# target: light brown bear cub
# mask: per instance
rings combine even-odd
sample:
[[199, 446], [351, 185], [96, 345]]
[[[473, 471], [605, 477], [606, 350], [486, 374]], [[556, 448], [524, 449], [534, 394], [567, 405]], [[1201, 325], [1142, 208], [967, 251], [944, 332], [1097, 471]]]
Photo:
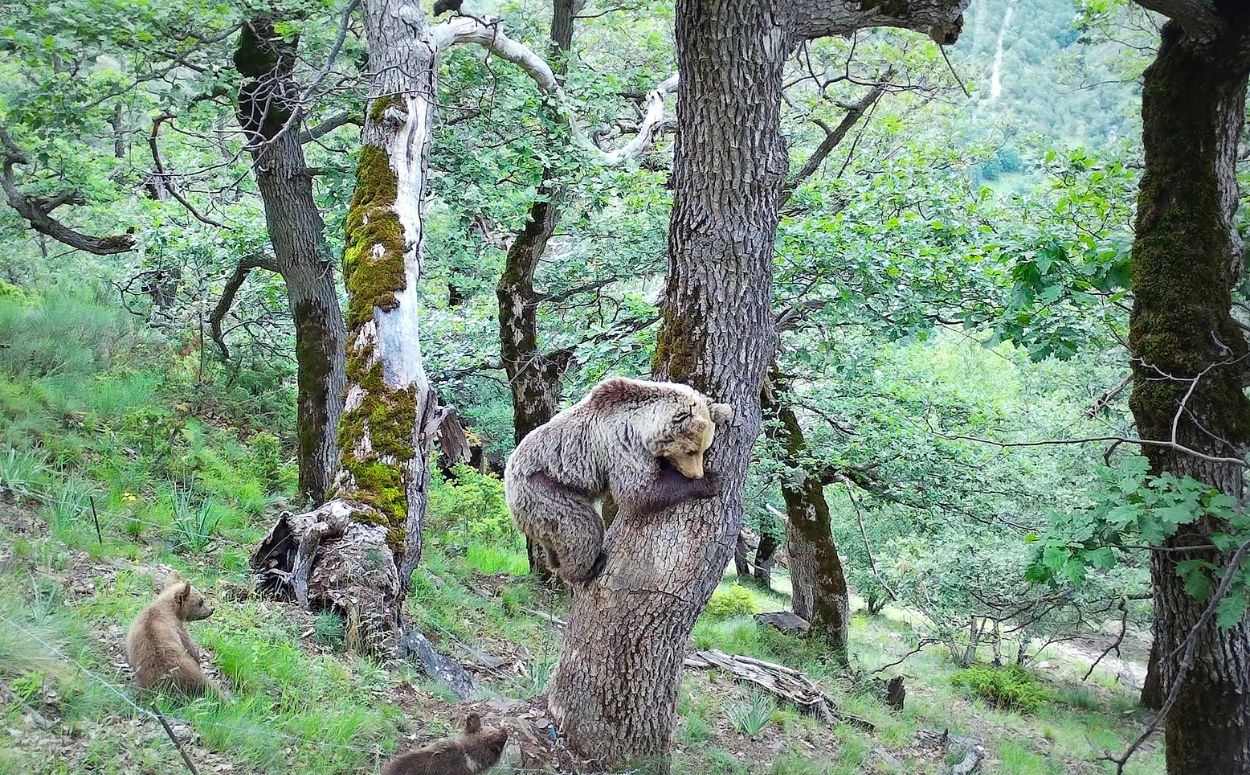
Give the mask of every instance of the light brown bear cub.
[[719, 492], [718, 477], [704, 469], [704, 455], [716, 436], [716, 428], [730, 422], [734, 412], [728, 404], [717, 403], [684, 384], [613, 378], [598, 384], [583, 400], [557, 414], [552, 420], [528, 434], [513, 451], [505, 471], [505, 496], [512, 515], [523, 532], [545, 549], [550, 567], [566, 582], [587, 582], [597, 577], [607, 558], [603, 552], [604, 526], [595, 504], [610, 493], [622, 517], [651, 515], [693, 499], [713, 498]]
[[136, 685], [145, 689], [164, 683], [191, 694], [210, 694], [224, 699], [224, 694], [217, 685], [203, 673], [199, 665], [200, 653], [186, 629], [185, 622], [205, 619], [213, 613], [203, 595], [189, 583], [176, 578], [134, 621], [126, 635], [125, 646], [128, 661], [135, 674]]
[[493, 766], [501, 757], [508, 735], [504, 728], [483, 728], [477, 713], [467, 715], [464, 726], [465, 733], [459, 737], [442, 739], [420, 749], [407, 752], [391, 760], [382, 770], [382, 775], [475, 775]]

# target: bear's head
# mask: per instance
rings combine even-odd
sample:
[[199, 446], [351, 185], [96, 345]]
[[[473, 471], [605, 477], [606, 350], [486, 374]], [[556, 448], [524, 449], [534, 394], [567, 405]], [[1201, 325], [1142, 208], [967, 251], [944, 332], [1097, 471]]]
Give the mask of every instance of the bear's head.
[[685, 402], [672, 414], [668, 425], [649, 441], [647, 445], [650, 453], [669, 462], [680, 473], [688, 479], [702, 479], [704, 475], [704, 455], [714, 440], [717, 427], [724, 425], [732, 420], [733, 410], [729, 404], [715, 403], [705, 399]]
[[493, 766], [501, 757], [508, 738], [507, 729], [500, 727], [491, 727], [483, 728], [480, 716], [476, 713], [470, 713], [465, 720], [465, 733], [460, 742], [465, 755], [472, 762], [471, 771], [479, 772]]
[[185, 621], [204, 620], [213, 614], [213, 609], [208, 605], [204, 595], [194, 588], [190, 582], [183, 582], [174, 589], [173, 598], [175, 612], [178, 618]]

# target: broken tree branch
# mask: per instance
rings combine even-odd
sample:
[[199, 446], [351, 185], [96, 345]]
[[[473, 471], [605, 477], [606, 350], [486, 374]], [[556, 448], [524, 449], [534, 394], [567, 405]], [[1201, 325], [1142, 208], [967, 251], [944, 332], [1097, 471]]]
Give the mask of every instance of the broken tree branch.
[[128, 252], [136, 247], [132, 228], [122, 235], [108, 236], [88, 235], [69, 227], [50, 215], [51, 211], [63, 204], [78, 204], [84, 201], [80, 192], [70, 191], [46, 197], [37, 197], [26, 194], [17, 186], [13, 168], [17, 164], [30, 164], [29, 157], [11, 139], [4, 128], [0, 126], [0, 153], [4, 154], [0, 186], [4, 191], [7, 202], [34, 230], [72, 248], [100, 255], [108, 255]]
[[223, 229], [228, 228], [223, 224], [201, 214], [180, 192], [172, 179], [174, 175], [169, 174], [164, 167], [160, 154], [158, 142], [159, 129], [162, 123], [173, 120], [175, 116], [165, 111], [154, 118], [152, 128], [148, 140], [149, 147], [156, 170], [155, 175], [164, 181], [168, 192], [194, 217], [207, 225]]
[[544, 58], [522, 43], [508, 37], [503, 29], [502, 20], [461, 16], [434, 26], [430, 32], [430, 40], [438, 52], [460, 43], [475, 43], [519, 67], [535, 81], [541, 91], [553, 99], [555, 109], [568, 125], [576, 145], [604, 166], [615, 166], [635, 157], [652, 144], [663, 124], [665, 98], [677, 89], [679, 75], [673, 74], [646, 95], [644, 115], [635, 137], [616, 151], [604, 151], [593, 144], [578, 122], [556, 75]]
[[740, 679], [754, 684], [832, 723], [836, 721], [848, 723], [869, 731], [875, 728], [872, 723], [858, 716], [838, 710], [832, 698], [801, 672], [786, 666], [741, 655], [732, 655], [716, 649], [708, 650], [698, 650], [686, 657], [683, 664], [688, 667], [721, 669]]
[[229, 362], [230, 353], [224, 337], [221, 323], [232, 307], [237, 293], [253, 269], [265, 269], [276, 272], [276, 267], [269, 257], [258, 254], [252, 254], [242, 258], [224, 288], [221, 296], [209, 317], [211, 337], [220, 350], [223, 361]]

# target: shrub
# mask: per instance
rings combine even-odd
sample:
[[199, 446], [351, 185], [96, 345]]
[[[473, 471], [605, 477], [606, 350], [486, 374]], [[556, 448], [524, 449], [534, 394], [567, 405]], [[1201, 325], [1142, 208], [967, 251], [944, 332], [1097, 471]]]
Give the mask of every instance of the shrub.
[[1050, 694], [1033, 673], [1019, 666], [1013, 664], [998, 668], [986, 665], [974, 665], [958, 672], [951, 679], [953, 683], [984, 699], [996, 707], [1031, 712], [1050, 699]]
[[755, 614], [758, 609], [751, 591], [736, 583], [727, 588], [718, 588], [713, 594], [705, 609], [705, 615], [712, 619], [724, 619], [739, 616], [747, 616]]
[[28, 498], [36, 495], [45, 487], [49, 469], [40, 456], [32, 452], [12, 448], [0, 453], [0, 491], [7, 491], [19, 498]]
[[174, 516], [175, 538], [174, 543], [178, 549], [199, 553], [205, 550], [213, 538], [221, 518], [221, 510], [218, 504], [208, 499], [196, 503], [191, 492], [175, 488], [171, 496], [172, 511]]
[[345, 645], [345, 630], [342, 618], [338, 613], [330, 610], [323, 610], [317, 614], [314, 623], [314, 637], [317, 642], [328, 647], [339, 649]]
[[750, 701], [746, 703], [739, 703], [731, 707], [728, 712], [729, 719], [736, 730], [751, 737], [756, 737], [770, 721], [776, 708], [775, 702], [771, 696], [760, 692], [753, 692]]

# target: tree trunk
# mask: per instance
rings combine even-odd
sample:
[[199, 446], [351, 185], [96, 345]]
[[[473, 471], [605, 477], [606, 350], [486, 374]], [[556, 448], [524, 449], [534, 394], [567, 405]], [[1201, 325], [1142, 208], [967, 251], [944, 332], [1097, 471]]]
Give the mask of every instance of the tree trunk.
[[415, 0], [367, 0], [362, 4], [372, 77], [355, 194], [347, 215], [344, 274], [348, 295], [347, 394], [338, 439], [343, 459], [335, 495], [368, 503], [377, 513], [363, 517], [385, 525], [403, 593], [420, 558], [430, 478], [429, 463], [433, 438], [445, 410], [440, 410], [423, 365], [420, 343], [419, 287], [424, 255], [424, 190], [436, 90], [437, 48], [428, 41], [429, 29], [420, 6]]
[[[1178, 21], [1166, 22], [1156, 60], [1146, 72], [1143, 91], [1144, 172], [1140, 189], [1133, 256], [1134, 307], [1129, 325], [1135, 385], [1130, 404], [1142, 438], [1177, 444], [1210, 457], [1206, 458], [1164, 445], [1142, 445], [1154, 473], [1190, 476], [1244, 503], [1242, 466], [1209, 458], [1242, 458], [1250, 435], [1250, 405], [1242, 390], [1247, 341], [1230, 315], [1231, 291], [1242, 275], [1242, 245], [1233, 220], [1238, 201], [1235, 167], [1250, 68], [1250, 26], [1244, 14], [1228, 12], [1237, 20], [1221, 20], [1220, 34], [1191, 36]], [[1250, 773], [1250, 628], [1245, 619], [1225, 630], [1208, 621], [1198, 632], [1192, 667], [1178, 688], [1176, 682], [1183, 645], [1207, 606], [1187, 594], [1176, 564], [1201, 559], [1219, 568], [1228, 564], [1231, 553], [1208, 549], [1213, 532], [1231, 530], [1210, 514], [1182, 528], [1152, 557], [1156, 634], [1162, 690], [1178, 692], [1166, 718], [1167, 771], [1172, 775]]]
[[575, 749], [610, 764], [647, 757], [665, 766], [683, 655], [693, 624], [722, 576], [742, 523], [742, 486], [760, 423], [760, 390], [776, 347], [775, 321], [770, 309], [773, 251], [788, 160], [778, 124], [784, 64], [801, 38], [848, 33], [867, 25], [922, 26], [940, 39], [952, 38], [966, 0], [915, 0], [878, 4], [808, 0], [768, 3], [745, 0], [677, 0], [676, 47], [680, 76], [677, 99], [679, 120], [674, 161], [674, 201], [669, 238], [669, 276], [653, 369], [657, 378], [682, 381], [735, 408], [735, 419], [708, 451], [708, 466], [723, 478], [720, 498], [680, 506], [652, 521], [621, 512], [606, 535], [607, 565], [597, 581], [574, 594], [564, 649], [550, 683], [549, 708]]
[[339, 457], [336, 436], [345, 385], [344, 324], [339, 304], [331, 257], [299, 137], [298, 120], [294, 130], [281, 132], [292, 111], [299, 111], [297, 86], [290, 75], [296, 59], [295, 46], [275, 33], [272, 19], [257, 17], [242, 27], [234, 63], [245, 80], [239, 88], [238, 119], [248, 138], [256, 180], [265, 211], [267, 229], [274, 252], [273, 268], [283, 276], [294, 321], [298, 388], [297, 407], [299, 491], [315, 505], [323, 502], [337, 470]]
[[[322, 596], [309, 601], [310, 607], [331, 606], [340, 610], [358, 631], [355, 640], [367, 650], [387, 650], [399, 623], [403, 597], [420, 557], [430, 478], [429, 461], [433, 438], [447, 409], [439, 409], [422, 364], [418, 310], [419, 286], [424, 246], [422, 222], [426, 164], [434, 103], [437, 48], [428, 38], [429, 30], [416, 0], [367, 0], [362, 4], [372, 77], [354, 197], [347, 213], [343, 269], [348, 298], [346, 352], [347, 389], [337, 437], [342, 462], [328, 503], [320, 509], [378, 529], [352, 531], [360, 543], [351, 559], [336, 557], [347, 569], [330, 579]], [[280, 521], [253, 559], [253, 564], [267, 563], [280, 572], [296, 552], [284, 551]], [[299, 134], [296, 123], [275, 117], [277, 134]], [[316, 564], [326, 562], [326, 554], [341, 554], [333, 542], [320, 544]], [[345, 596], [338, 587], [360, 591]]]
[[771, 587], [771, 570], [773, 566], [775, 553], [781, 544], [771, 533], [761, 532], [759, 545], [756, 552], [754, 567], [754, 578], [757, 583], [767, 589]]
[[[535, 271], [559, 222], [562, 190], [553, 167], [544, 167], [540, 184], [525, 225], [508, 250], [504, 269], [497, 287], [501, 359], [508, 377], [513, 402], [514, 442], [518, 443], [532, 430], [548, 422], [557, 411], [561, 395], [563, 375], [571, 354], [564, 352], [548, 355], [541, 352], [538, 343], [537, 309], [540, 299], [533, 285]], [[553, 72], [559, 77], [565, 73], [567, 56], [571, 46], [575, 16], [584, 5], [585, 0], [554, 0], [550, 35]], [[539, 547], [527, 537], [526, 545], [530, 571], [546, 582], [553, 576]]]
[[1140, 694], [1140, 704], [1144, 707], [1156, 711], [1161, 709], [1165, 700], [1160, 675], [1160, 660], [1158, 650], [1158, 641], [1155, 637], [1152, 641], [1148, 659], [1147, 670]]
[[655, 521], [620, 512], [607, 535], [608, 562], [597, 582], [574, 594], [564, 650], [551, 681], [549, 708], [574, 748], [609, 765], [639, 759], [666, 760], [684, 651], [694, 622], [721, 578], [742, 523], [742, 487], [752, 447], [760, 426], [759, 391], [776, 343], [770, 304], [773, 246], [787, 155], [778, 128], [782, 70], [790, 48], [790, 36], [767, 4], [740, 0], [718, 3], [678, 0], [676, 34], [680, 80], [678, 95], [679, 124], [674, 165], [675, 199], [671, 224], [669, 276], [654, 376], [682, 381], [735, 407], [735, 419], [708, 451], [708, 467], [722, 475], [721, 497], [676, 508]]
[[770, 430], [793, 466], [792, 476], [780, 483], [787, 514], [786, 529], [794, 613], [810, 621], [808, 636], [821, 639], [831, 648], [840, 661], [846, 663], [849, 617], [849, 595], [842, 565], [832, 534], [830, 511], [824, 493], [824, 484], [819, 473], [805, 468], [802, 463], [810, 458], [801, 426], [795, 413], [784, 401], [784, 386], [775, 372], [762, 393], [765, 416], [775, 420]]

